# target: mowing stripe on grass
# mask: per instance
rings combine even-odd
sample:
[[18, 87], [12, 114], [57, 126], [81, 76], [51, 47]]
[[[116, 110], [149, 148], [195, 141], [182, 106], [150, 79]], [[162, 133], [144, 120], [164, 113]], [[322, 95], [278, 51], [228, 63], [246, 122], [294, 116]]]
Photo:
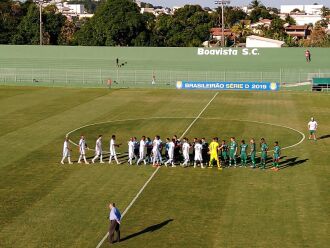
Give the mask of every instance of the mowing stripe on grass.
[[[122, 217], [122, 219], [135, 202], [146, 187], [156, 174], [159, 171], [160, 167], [157, 167], [157, 168], [143, 186], [123, 212]], [[194, 124], [197, 121], [207, 108], [212, 102], [218, 94], [220, 92], [217, 92], [206, 105], [197, 116], [191, 123], [183, 133], [180, 137], [181, 140], [184, 136], [190, 129]], [[107, 232], [102, 239], [98, 244], [96, 247], [96, 248], [100, 248], [109, 235], [109, 232]]]

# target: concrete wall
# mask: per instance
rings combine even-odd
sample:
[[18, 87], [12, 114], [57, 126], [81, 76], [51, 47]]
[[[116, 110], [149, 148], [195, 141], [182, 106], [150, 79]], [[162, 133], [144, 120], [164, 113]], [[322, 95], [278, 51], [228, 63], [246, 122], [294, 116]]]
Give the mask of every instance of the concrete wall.
[[[312, 62], [306, 64], [303, 48], [253, 48], [247, 49], [221, 48], [217, 49], [195, 48], [144, 48], [122, 47], [75, 47], [53, 46], [10, 46], [2, 45], [0, 49], [0, 83], [46, 82], [57, 85], [61, 83], [71, 85], [103, 85], [109, 79], [126, 84], [150, 84], [155, 74], [157, 84], [174, 84], [177, 80], [242, 81], [257, 80], [291, 82], [303, 81], [316, 74], [330, 72], [330, 49], [324, 48], [311, 48]], [[118, 69], [115, 58], [119, 58], [119, 63], [124, 65]]]

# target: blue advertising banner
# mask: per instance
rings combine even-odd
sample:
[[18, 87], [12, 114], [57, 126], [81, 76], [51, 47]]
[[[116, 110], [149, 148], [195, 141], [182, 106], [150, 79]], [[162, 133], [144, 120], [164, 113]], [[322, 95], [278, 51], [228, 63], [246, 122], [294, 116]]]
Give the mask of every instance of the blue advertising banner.
[[278, 91], [279, 89], [279, 83], [271, 82], [204, 82], [182, 81], [177, 81], [176, 87], [177, 89], [194, 90], [239, 90], [260, 91]]

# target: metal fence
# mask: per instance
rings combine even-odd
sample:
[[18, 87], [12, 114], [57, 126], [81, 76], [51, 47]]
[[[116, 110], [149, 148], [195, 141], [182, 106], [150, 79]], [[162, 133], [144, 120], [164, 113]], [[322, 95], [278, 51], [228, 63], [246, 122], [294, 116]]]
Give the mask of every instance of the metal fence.
[[21, 85], [28, 86], [33, 85], [37, 86], [86, 87], [107, 87], [122, 88], [151, 88], [174, 88], [177, 81], [224, 81], [237, 82], [241, 81], [266, 82], [280, 82], [282, 90], [312, 90], [312, 78], [330, 77], [330, 70], [318, 70], [310, 71], [290, 70], [282, 69], [278, 71], [255, 72], [233, 71], [192, 71], [170, 70], [140, 70], [116, 69], [112, 70], [102, 69], [84, 69], [28, 68], [0, 68], [0, 84], [5, 85]]

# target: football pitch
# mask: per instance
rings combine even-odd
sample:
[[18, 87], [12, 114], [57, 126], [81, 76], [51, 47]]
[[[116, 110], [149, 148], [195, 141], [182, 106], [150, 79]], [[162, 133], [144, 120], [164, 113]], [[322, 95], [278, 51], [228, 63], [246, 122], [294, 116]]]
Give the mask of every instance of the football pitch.
[[[329, 195], [330, 99], [327, 93], [295, 92], [231, 92], [162, 90], [158, 89], [94, 89], [0, 86], [0, 247], [95, 247], [99, 244], [103, 247], [109, 247], [108, 240], [100, 244], [108, 229], [108, 203], [114, 201], [122, 212], [127, 209], [121, 225], [122, 242], [114, 247], [325, 247], [329, 245], [330, 200]], [[191, 139], [205, 137], [209, 141], [215, 136], [228, 141], [231, 136], [248, 141], [253, 136], [258, 142], [263, 136], [272, 149], [274, 141], [278, 141], [283, 149], [280, 170], [276, 172], [270, 170], [271, 161], [266, 170], [243, 168], [227, 168], [223, 170], [194, 168], [153, 168], [149, 166], [130, 166], [126, 163], [127, 141], [131, 137], [160, 135], [163, 141], [175, 134], [179, 137], [185, 135]], [[77, 143], [80, 135], [85, 134], [89, 148], [94, 148], [97, 135], [103, 134], [103, 149], [108, 151], [110, 135], [116, 134], [122, 165], [97, 164], [77, 164], [78, 148], [73, 145], [72, 158], [74, 165], [60, 165], [64, 138], [68, 132], [72, 141]], [[319, 124], [318, 141], [308, 141], [307, 123], [313, 115]], [[89, 159], [94, 155], [92, 150], [87, 152]]]

